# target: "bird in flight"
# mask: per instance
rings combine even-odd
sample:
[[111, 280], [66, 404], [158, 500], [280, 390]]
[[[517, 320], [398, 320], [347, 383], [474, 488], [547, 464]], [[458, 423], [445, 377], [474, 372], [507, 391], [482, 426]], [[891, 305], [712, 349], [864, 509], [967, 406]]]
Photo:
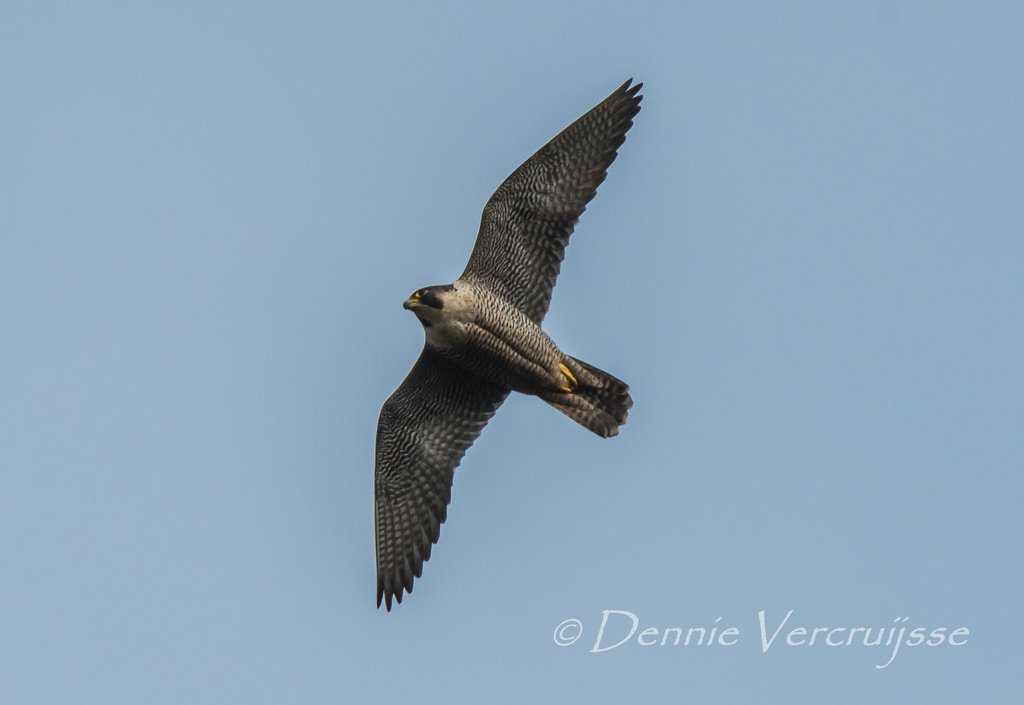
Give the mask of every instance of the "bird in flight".
[[378, 608], [383, 601], [388, 611], [412, 589], [445, 521], [455, 471], [464, 454], [511, 391], [537, 396], [591, 431], [605, 438], [617, 435], [632, 404], [627, 385], [610, 374], [562, 352], [541, 327], [566, 248], [577, 221], [603, 181], [640, 107], [642, 82], [631, 86], [632, 78], [521, 164], [497, 189], [484, 207], [478, 236], [464, 272], [454, 283], [417, 289], [404, 303], [425, 328], [425, 346], [404, 381], [383, 405], [378, 422], [375, 457], [375, 519]]

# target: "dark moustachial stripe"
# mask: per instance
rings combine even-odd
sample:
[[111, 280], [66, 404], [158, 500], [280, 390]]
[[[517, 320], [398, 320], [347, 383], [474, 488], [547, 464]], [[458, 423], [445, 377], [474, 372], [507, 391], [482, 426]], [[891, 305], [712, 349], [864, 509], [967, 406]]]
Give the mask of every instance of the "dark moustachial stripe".
[[443, 309], [443, 304], [438, 295], [439, 287], [434, 287], [426, 291], [420, 299], [421, 303], [432, 308], [439, 309]]

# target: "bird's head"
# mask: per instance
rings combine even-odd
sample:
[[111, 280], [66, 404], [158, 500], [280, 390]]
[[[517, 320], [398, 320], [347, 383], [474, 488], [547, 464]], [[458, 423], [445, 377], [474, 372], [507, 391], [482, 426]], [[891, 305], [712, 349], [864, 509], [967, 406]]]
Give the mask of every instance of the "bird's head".
[[413, 312], [425, 327], [429, 327], [439, 320], [444, 306], [444, 301], [446, 293], [454, 289], [451, 285], [425, 287], [412, 293], [403, 304], [404, 308]]

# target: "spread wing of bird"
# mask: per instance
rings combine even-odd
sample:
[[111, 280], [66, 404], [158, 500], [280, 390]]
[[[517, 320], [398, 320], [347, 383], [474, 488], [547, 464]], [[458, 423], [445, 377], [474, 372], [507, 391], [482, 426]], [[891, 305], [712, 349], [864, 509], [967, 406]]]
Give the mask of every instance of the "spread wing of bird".
[[393, 597], [401, 604], [403, 591], [412, 592], [414, 577], [420, 577], [423, 564], [429, 558], [432, 544], [438, 541], [441, 524], [445, 521], [454, 473], [464, 454], [510, 392], [485, 381], [463, 370], [426, 346], [404, 381], [384, 404], [378, 421], [375, 467], [375, 516], [377, 571], [377, 607], [384, 600], [390, 612]]
[[565, 249], [578, 219], [602, 182], [640, 108], [642, 82], [630, 87], [631, 78], [607, 98], [564, 130], [519, 167], [500, 185], [485, 206], [476, 243], [462, 277], [485, 285], [496, 291], [539, 324], [547, 311]]

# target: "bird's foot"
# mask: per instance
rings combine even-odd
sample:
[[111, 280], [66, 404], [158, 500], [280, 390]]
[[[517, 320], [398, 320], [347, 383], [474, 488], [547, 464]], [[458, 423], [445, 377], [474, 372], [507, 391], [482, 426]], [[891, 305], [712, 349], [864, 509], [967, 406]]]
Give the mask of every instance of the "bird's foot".
[[575, 390], [578, 385], [578, 381], [573, 374], [565, 364], [559, 362], [559, 368], [561, 372], [566, 379], [566, 384], [563, 384], [558, 390], [564, 393], [570, 393]]

